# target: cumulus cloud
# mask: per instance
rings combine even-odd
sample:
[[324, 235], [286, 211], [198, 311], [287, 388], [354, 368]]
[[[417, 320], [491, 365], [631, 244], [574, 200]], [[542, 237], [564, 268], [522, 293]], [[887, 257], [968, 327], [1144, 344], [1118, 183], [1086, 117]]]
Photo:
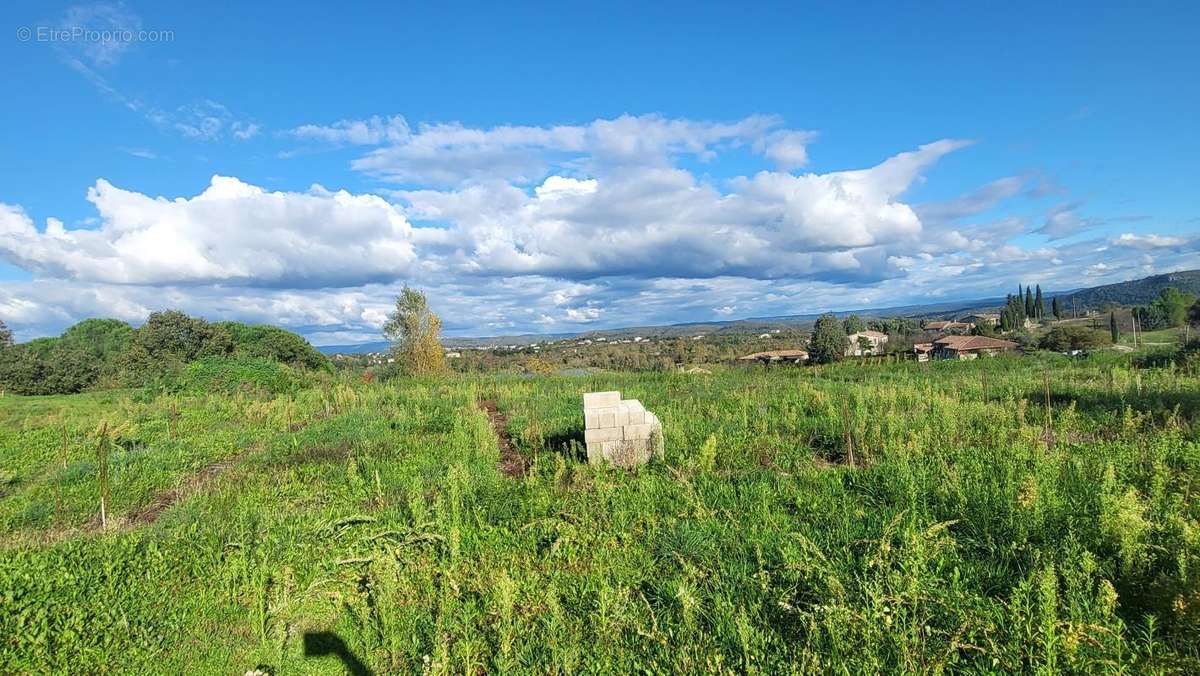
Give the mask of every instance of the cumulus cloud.
[[168, 200], [121, 189], [101, 179], [87, 193], [100, 215], [99, 229], [68, 229], [52, 218], [41, 232], [20, 208], [0, 204], [0, 257], [41, 276], [124, 284], [189, 284], [218, 282], [285, 287], [345, 286], [399, 278], [415, 260], [411, 225], [395, 207], [378, 196], [330, 192], [318, 186], [306, 193], [270, 192], [229, 177], [214, 176], [208, 189], [193, 197]]
[[726, 193], [679, 168], [636, 166], [592, 180], [551, 175], [529, 194], [508, 183], [475, 184], [459, 190], [395, 192], [412, 218], [451, 222], [454, 227], [438, 231], [426, 255], [448, 269], [467, 274], [498, 275], [537, 274], [578, 280], [613, 275], [699, 277], [731, 275], [759, 278], [806, 277], [873, 282], [899, 273], [888, 247], [911, 248], [921, 232], [921, 223], [913, 209], [899, 199], [924, 169], [966, 143], [947, 139], [895, 156], [868, 170], [796, 175], [766, 171], [732, 180]]

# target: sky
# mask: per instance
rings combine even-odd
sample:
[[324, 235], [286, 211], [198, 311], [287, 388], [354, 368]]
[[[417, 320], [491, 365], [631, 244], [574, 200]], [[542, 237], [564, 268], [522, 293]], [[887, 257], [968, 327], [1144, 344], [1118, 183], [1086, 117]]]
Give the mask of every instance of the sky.
[[153, 310], [178, 309], [210, 319], [280, 324], [323, 346], [379, 340], [383, 322], [404, 284], [424, 289], [450, 337], [542, 333], [843, 310], [995, 296], [1027, 283], [1061, 291], [1200, 266], [1200, 132], [1200, 3], [1173, 3], [778, 3], [453, 3], [360, 7], [352, 3], [67, 3], [16, 1], [0, 9], [7, 36], [0, 40], [0, 154], [0, 317], [21, 340], [53, 334], [87, 317], [116, 317], [138, 325]]

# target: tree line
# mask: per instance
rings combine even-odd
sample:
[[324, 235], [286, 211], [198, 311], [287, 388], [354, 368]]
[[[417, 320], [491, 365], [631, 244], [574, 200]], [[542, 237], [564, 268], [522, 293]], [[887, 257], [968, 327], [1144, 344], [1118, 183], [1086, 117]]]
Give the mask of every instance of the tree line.
[[327, 369], [329, 360], [299, 335], [274, 326], [250, 325], [238, 322], [211, 322], [174, 310], [153, 312], [137, 329], [118, 319], [86, 319], [68, 328], [58, 337], [40, 338], [14, 345], [11, 331], [0, 322], [0, 390], [27, 395], [64, 394], [93, 389], [140, 386], [197, 360], [207, 358], [264, 359], [305, 369]]

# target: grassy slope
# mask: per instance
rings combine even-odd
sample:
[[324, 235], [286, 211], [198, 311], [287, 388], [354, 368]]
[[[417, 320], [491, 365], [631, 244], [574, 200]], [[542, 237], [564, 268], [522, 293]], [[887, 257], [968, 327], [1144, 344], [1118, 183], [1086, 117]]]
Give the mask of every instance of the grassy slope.
[[[60, 669], [228, 672], [266, 664], [280, 673], [342, 670], [337, 657], [305, 656], [305, 634], [313, 652], [329, 652], [332, 633], [371, 668], [383, 671], [628, 671], [797, 670], [1027, 670], [1199, 669], [1200, 462], [1198, 378], [1169, 370], [1134, 371], [1114, 357], [1052, 362], [1053, 441], [1045, 434], [1043, 363], [1032, 359], [730, 372], [711, 375], [635, 375], [339, 386], [266, 402], [242, 397], [184, 398], [171, 435], [171, 400], [137, 403], [126, 394], [0, 400], [0, 524], [0, 672]], [[569, 449], [580, 435], [579, 394], [609, 387], [641, 400], [665, 422], [668, 461], [631, 473], [586, 466]], [[125, 424], [112, 460], [114, 526], [104, 535], [94, 533], [96, 482], [89, 433], [102, 419]], [[524, 480], [500, 476], [493, 433], [474, 401], [497, 398], [518, 447], [537, 460]], [[121, 521], [180, 483], [189, 490], [153, 524]], [[216, 461], [230, 466], [201, 485], [187, 479]], [[844, 466], [848, 440], [853, 443], [859, 467]]]

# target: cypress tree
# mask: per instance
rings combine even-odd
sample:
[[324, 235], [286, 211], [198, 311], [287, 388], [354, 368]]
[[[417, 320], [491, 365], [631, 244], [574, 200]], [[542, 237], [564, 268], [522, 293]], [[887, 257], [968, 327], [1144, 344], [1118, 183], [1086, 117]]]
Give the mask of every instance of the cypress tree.
[[1045, 314], [1045, 308], [1043, 295], [1039, 283], [1036, 287], [1036, 293], [1034, 303], [1035, 316], [1039, 321], [1043, 319]]
[[1055, 319], [1062, 320], [1062, 308], [1061, 303], [1059, 297], [1055, 296], [1052, 301], [1052, 312]]
[[1115, 316], [1115, 312], [1110, 312], [1110, 332], [1113, 344], [1119, 343], [1120, 333], [1118, 324]]

